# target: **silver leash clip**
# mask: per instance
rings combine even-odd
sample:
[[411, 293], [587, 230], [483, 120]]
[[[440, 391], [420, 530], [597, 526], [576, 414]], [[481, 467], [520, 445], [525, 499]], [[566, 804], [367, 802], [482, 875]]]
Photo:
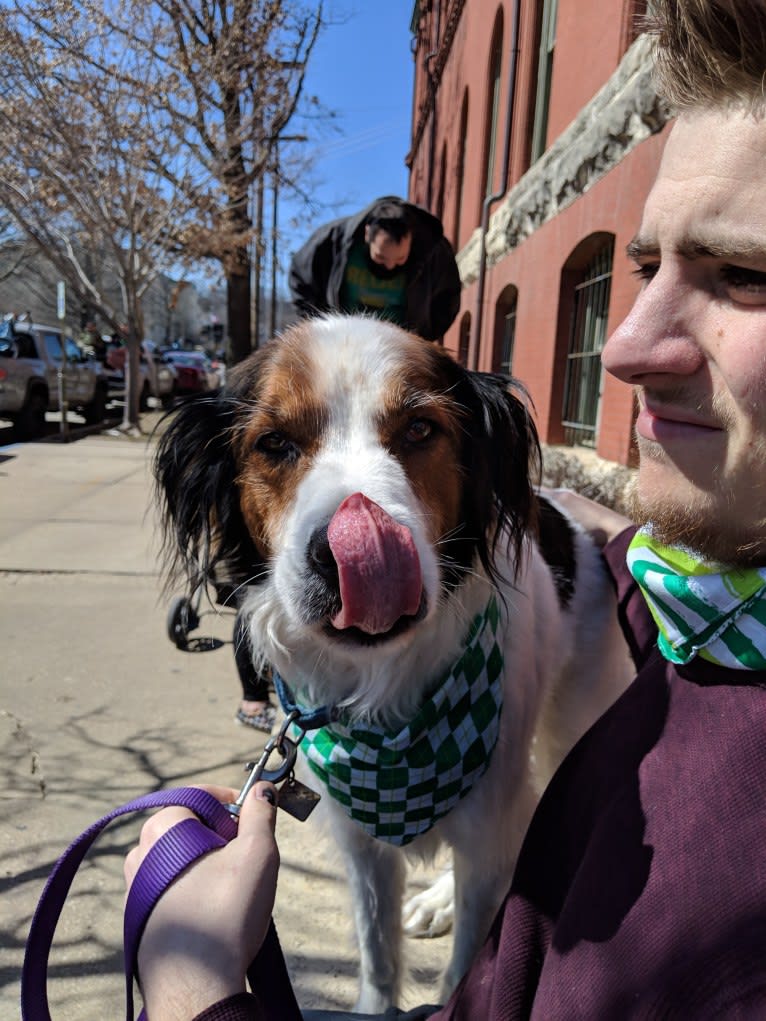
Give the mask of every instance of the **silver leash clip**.
[[[265, 780], [277, 785], [292, 774], [297, 757], [297, 744], [285, 735], [287, 730], [293, 721], [299, 716], [299, 712], [291, 712], [284, 720], [278, 734], [268, 740], [259, 759], [255, 762], [248, 762], [244, 767], [249, 774], [235, 802], [224, 806], [234, 818], [238, 818], [243, 803], [252, 787], [260, 780]], [[266, 768], [270, 758], [275, 752], [281, 756], [281, 762], [273, 769]]]

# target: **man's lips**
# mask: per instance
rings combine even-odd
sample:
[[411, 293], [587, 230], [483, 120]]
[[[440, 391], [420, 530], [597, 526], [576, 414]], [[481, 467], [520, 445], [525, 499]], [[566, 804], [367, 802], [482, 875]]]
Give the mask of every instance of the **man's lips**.
[[642, 395], [639, 399], [639, 411], [636, 421], [636, 431], [639, 437], [663, 443], [674, 440], [692, 439], [698, 441], [722, 432], [721, 426], [695, 411], [670, 405], [666, 406], [660, 402], [650, 400]]

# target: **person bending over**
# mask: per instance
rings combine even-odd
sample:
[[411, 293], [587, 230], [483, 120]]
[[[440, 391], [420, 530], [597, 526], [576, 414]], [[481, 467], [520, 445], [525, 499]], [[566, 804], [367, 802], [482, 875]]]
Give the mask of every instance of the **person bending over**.
[[441, 339], [456, 317], [460, 306], [461, 283], [453, 250], [443, 233], [441, 222], [425, 209], [393, 195], [378, 199], [356, 214], [335, 220], [319, 228], [293, 256], [289, 273], [289, 284], [296, 310], [303, 318], [327, 311], [367, 312], [389, 320], [429, 341]]

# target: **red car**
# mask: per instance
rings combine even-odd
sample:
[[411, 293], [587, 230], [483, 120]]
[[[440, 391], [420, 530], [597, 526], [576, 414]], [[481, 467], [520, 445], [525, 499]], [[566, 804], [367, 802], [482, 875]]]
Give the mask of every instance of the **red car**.
[[207, 356], [201, 351], [169, 350], [164, 352], [165, 359], [174, 367], [176, 374], [175, 392], [179, 394], [203, 393], [220, 385], [220, 378]]

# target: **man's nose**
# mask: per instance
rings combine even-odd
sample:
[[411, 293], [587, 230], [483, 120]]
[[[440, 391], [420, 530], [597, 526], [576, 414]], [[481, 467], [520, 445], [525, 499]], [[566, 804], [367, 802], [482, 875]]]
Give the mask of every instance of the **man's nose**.
[[699, 293], [669, 272], [660, 269], [637, 297], [630, 312], [610, 337], [602, 352], [602, 364], [609, 373], [632, 385], [636, 385], [655, 375], [670, 375], [687, 376], [695, 372], [704, 361], [704, 354], [699, 342], [700, 331], [705, 328], [701, 318], [703, 311]]

